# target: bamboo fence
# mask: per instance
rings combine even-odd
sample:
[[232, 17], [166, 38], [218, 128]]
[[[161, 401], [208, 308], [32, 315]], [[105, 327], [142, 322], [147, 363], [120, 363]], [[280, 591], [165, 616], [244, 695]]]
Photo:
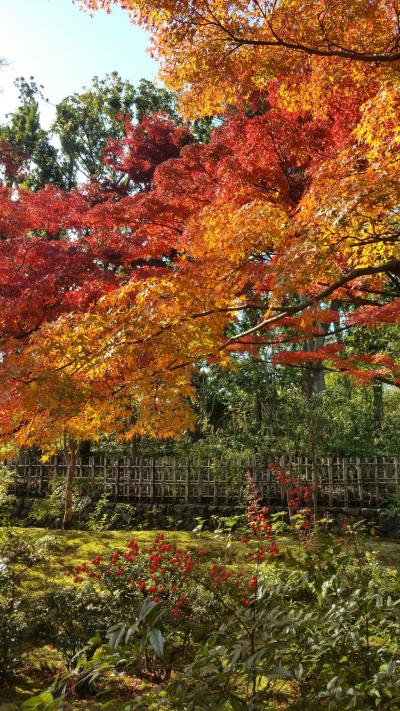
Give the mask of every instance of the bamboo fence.
[[[179, 503], [199, 505], [234, 505], [243, 501], [246, 473], [251, 474], [264, 501], [271, 504], [285, 504], [285, 492], [273, 474], [267, 457], [254, 456], [250, 458], [240, 457], [225, 459], [176, 458], [170, 457], [136, 458], [105, 456], [93, 456], [85, 459], [78, 459], [75, 481], [75, 490], [80, 494], [90, 495], [97, 491], [106, 490], [111, 501], [154, 504], [161, 503]], [[342, 507], [380, 508], [398, 488], [400, 460], [394, 457], [380, 458], [358, 458], [328, 457], [314, 459], [294, 456], [280, 458], [278, 464], [283, 468], [292, 470], [304, 482], [316, 486], [318, 505], [328, 508]], [[65, 477], [66, 465], [62, 456], [56, 456], [45, 462], [27, 456], [6, 462], [15, 472], [14, 492], [19, 496], [36, 497], [45, 496], [57, 482]]]

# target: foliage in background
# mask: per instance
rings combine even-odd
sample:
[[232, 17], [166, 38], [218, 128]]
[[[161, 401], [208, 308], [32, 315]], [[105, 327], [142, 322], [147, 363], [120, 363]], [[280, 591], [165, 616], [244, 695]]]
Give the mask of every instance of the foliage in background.
[[15, 496], [11, 492], [12, 486], [15, 480], [16, 475], [16, 471], [4, 465], [0, 465], [0, 527], [10, 523], [13, 504], [15, 500]]
[[[0, 128], [0, 162], [3, 166], [3, 176], [7, 184], [19, 184], [36, 191], [49, 183], [68, 190], [89, 179], [117, 186], [121, 179], [103, 159], [107, 144], [123, 140], [126, 133], [126, 121], [136, 124], [153, 115], [164, 114], [177, 124], [185, 125], [177, 110], [177, 94], [164, 88], [158, 88], [150, 81], [142, 79], [136, 87], [128, 80], [123, 80], [115, 70], [103, 78], [94, 77], [90, 86], [63, 99], [56, 105], [56, 116], [48, 131], [41, 128], [40, 113], [40, 103], [47, 100], [44, 94], [44, 87], [37, 84], [32, 76], [28, 79], [21, 77], [15, 81], [19, 94], [19, 107], [7, 116], [6, 121]], [[208, 140], [213, 120], [205, 118], [191, 123], [189, 128], [196, 140]]]

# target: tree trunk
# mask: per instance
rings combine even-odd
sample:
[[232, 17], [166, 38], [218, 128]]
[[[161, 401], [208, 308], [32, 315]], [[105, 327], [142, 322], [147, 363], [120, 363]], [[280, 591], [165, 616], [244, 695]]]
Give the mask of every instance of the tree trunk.
[[[323, 364], [319, 359], [306, 364], [306, 369], [309, 371], [306, 374], [306, 380], [305, 387], [307, 391], [307, 395], [311, 396], [318, 395], [325, 390], [325, 372]], [[306, 351], [311, 353], [322, 348], [325, 344], [326, 335], [322, 335], [306, 340], [304, 344], [304, 348]], [[327, 331], [330, 325], [323, 324], [318, 324], [319, 329]]]
[[374, 427], [375, 431], [380, 430], [382, 425], [384, 412], [383, 407], [383, 384], [380, 382], [373, 382], [373, 395], [374, 417]]
[[[321, 394], [325, 389], [325, 371], [323, 363], [319, 360], [306, 363], [305, 372], [305, 381], [304, 386], [306, 397], [310, 397]], [[325, 343], [330, 327], [330, 323], [318, 323], [317, 321], [316, 326], [322, 333], [306, 340], [304, 344], [304, 350], [311, 353], [324, 347]], [[337, 310], [339, 306], [339, 302], [333, 301], [331, 305], [332, 310]], [[337, 339], [340, 340], [340, 334]]]
[[262, 431], [263, 418], [262, 407], [262, 402], [261, 393], [257, 392], [255, 396], [254, 403], [254, 408], [255, 426], [257, 435], [260, 435]]
[[77, 446], [75, 442], [66, 440], [64, 444], [64, 454], [67, 467], [66, 482], [65, 505], [63, 524], [63, 530], [67, 529], [71, 527], [72, 519], [73, 488], [73, 486], [76, 470]]
[[80, 443], [79, 448], [79, 456], [82, 458], [86, 459], [90, 457], [91, 455], [91, 441], [89, 440], [84, 440]]
[[312, 377], [313, 391], [315, 395], [319, 395], [320, 393], [324, 392], [325, 388], [325, 372], [324, 367], [320, 361], [313, 361], [312, 366], [313, 364], [312, 371]]
[[[312, 401], [313, 397], [313, 386], [312, 369], [312, 365], [309, 361], [304, 364], [303, 375], [303, 390], [305, 398], [308, 403]], [[306, 342], [304, 345], [304, 350], [306, 350]]]

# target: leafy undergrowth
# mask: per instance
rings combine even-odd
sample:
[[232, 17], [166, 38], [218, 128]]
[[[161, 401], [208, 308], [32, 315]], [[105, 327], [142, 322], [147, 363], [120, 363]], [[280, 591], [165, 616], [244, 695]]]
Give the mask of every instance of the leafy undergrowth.
[[[75, 588], [69, 573], [78, 563], [100, 555], [106, 557], [116, 549], [125, 547], [127, 543], [133, 536], [144, 549], [150, 546], [160, 531], [114, 531], [92, 532], [73, 530], [49, 530], [42, 528], [28, 528], [12, 527], [12, 531], [22, 536], [31, 544], [40, 544], [43, 555], [27, 572], [24, 578], [24, 587], [33, 598], [39, 598], [45, 590], [56, 589]], [[14, 711], [21, 708], [21, 704], [33, 694], [38, 692], [52, 682], [54, 675], [66, 668], [61, 654], [51, 645], [39, 645], [35, 647], [29, 645], [21, 656], [22, 663], [11, 685], [0, 687], [0, 711]], [[226, 538], [206, 532], [196, 534], [179, 531], [166, 531], [167, 538], [175, 545], [195, 551], [201, 548], [205, 553], [204, 561], [219, 561], [223, 559], [228, 564], [248, 565], [246, 546], [237, 537], [228, 547]], [[64, 707], [71, 711], [83, 709], [92, 710], [106, 708], [112, 711], [119, 711], [123, 703], [133, 690], [140, 690], [151, 685], [129, 674], [125, 674], [117, 679], [111, 677], [111, 689], [104, 700], [88, 701], [84, 699], [71, 701]], [[10, 529], [0, 527], [0, 532], [6, 532]]]
[[[359, 543], [356, 536], [322, 538], [321, 548], [313, 536], [281, 535], [269, 541], [269, 521], [260, 513], [253, 541], [240, 534], [165, 532], [147, 531], [132, 532], [120, 531], [92, 532], [10, 528], [0, 533], [15, 551], [13, 583], [19, 602], [10, 606], [9, 637], [15, 639], [18, 653], [13, 661], [13, 644], [6, 660], [13, 673], [4, 676], [0, 692], [0, 711], [21, 710], [32, 696], [41, 694], [60, 677], [65, 687], [76, 684], [76, 689], [54, 705], [38, 704], [34, 709], [121, 711], [132, 708], [175, 711], [182, 709], [272, 709], [277, 710], [318, 708], [345, 709], [395, 709], [398, 700], [391, 658], [398, 656], [399, 629], [391, 610], [399, 590], [400, 542], [369, 538]], [[150, 560], [155, 568], [164, 566], [156, 557], [177, 557], [176, 550], [190, 573], [169, 575], [169, 596], [147, 587], [155, 613], [162, 604], [163, 634], [152, 628], [160, 623], [149, 607], [142, 616], [138, 589], [137, 598], [127, 597], [126, 578], [131, 569], [138, 580]], [[365, 705], [346, 705], [345, 695], [351, 693], [340, 680], [353, 657], [361, 669], [369, 665], [368, 678], [361, 679], [353, 694]], [[112, 654], [105, 644], [105, 629], [98, 631], [116, 600], [117, 628], [112, 639]], [[126, 631], [138, 610], [147, 624], [154, 617], [148, 629], [138, 627], [136, 647], [125, 641]], [[248, 676], [252, 665], [260, 666], [254, 698], [268, 698], [268, 703], [249, 702]], [[394, 702], [376, 697], [376, 705], [367, 706], [368, 693], [381, 694], [386, 674]], [[246, 634], [255, 622], [260, 645], [254, 654]], [[306, 633], [303, 622], [308, 618], [310, 627], [319, 619], [315, 630]], [[312, 703], [309, 696], [314, 684], [322, 684]], [[218, 705], [204, 701], [209, 693], [218, 695]], [[156, 661], [160, 643], [165, 644], [161, 665]], [[222, 623], [225, 644], [221, 647], [221, 631], [216, 628]], [[132, 705], [132, 699], [144, 697], [143, 704]], [[194, 702], [182, 700], [182, 694], [193, 696]], [[18, 605], [28, 611], [25, 621]], [[364, 620], [368, 619], [366, 639], [363, 630]], [[303, 659], [303, 645], [311, 644]], [[349, 630], [358, 643], [349, 642]], [[286, 660], [285, 665], [275, 662], [278, 657]], [[86, 673], [91, 683], [80, 681]], [[335, 618], [339, 603], [343, 612]], [[209, 635], [214, 636], [213, 647], [208, 642]], [[236, 575], [236, 590], [231, 584]]]
[[[55, 676], [65, 669], [64, 661], [55, 648], [49, 645], [45, 645], [34, 649], [30, 648], [22, 656], [22, 663], [12, 685], [0, 687], [0, 711], [16, 711], [21, 709], [23, 703], [33, 695], [38, 693], [51, 684]], [[151, 688], [151, 684], [144, 684], [140, 679], [125, 673], [117, 678], [110, 676], [107, 680], [108, 692], [103, 699], [98, 698], [90, 700], [84, 698], [71, 700], [59, 707], [66, 711], [96, 711], [105, 708], [109, 711], [121, 711], [122, 706], [132, 695], [146, 688]]]

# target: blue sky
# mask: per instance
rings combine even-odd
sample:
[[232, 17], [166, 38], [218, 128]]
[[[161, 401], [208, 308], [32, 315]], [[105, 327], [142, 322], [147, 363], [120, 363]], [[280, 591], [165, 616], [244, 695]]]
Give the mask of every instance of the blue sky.
[[116, 10], [110, 15], [100, 11], [92, 18], [70, 0], [0, 0], [0, 55], [8, 60], [9, 66], [0, 71], [0, 121], [4, 121], [4, 115], [17, 106], [17, 93], [13, 85], [14, 79], [22, 75], [26, 77], [33, 75], [39, 84], [43, 84], [50, 103], [42, 107], [43, 124], [48, 127], [53, 115], [53, 105], [65, 96], [79, 90], [90, 82], [94, 75], [101, 77], [114, 70], [118, 70], [122, 77], [136, 83], [140, 78], [155, 79], [157, 65], [146, 52], [147, 37], [144, 31], [131, 25], [123, 10]]

